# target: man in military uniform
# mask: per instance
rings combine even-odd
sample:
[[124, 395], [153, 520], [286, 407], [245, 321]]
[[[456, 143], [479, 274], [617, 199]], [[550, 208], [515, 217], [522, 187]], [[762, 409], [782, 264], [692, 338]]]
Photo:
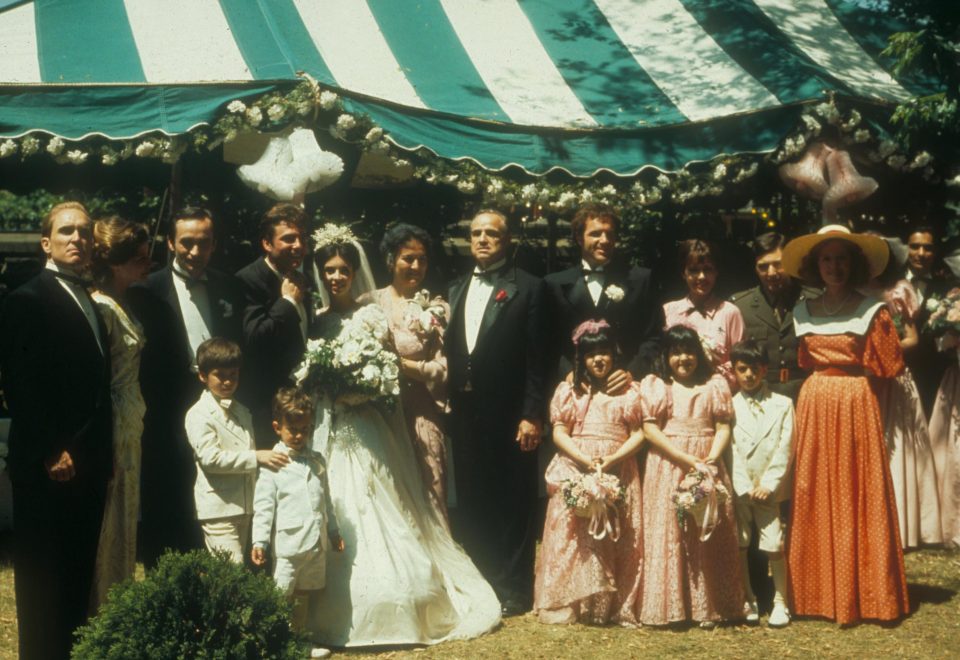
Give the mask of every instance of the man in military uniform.
[[734, 294], [731, 299], [741, 312], [745, 323], [745, 338], [752, 338], [765, 347], [768, 353], [770, 366], [767, 377], [770, 390], [790, 397], [796, 402], [800, 388], [807, 374], [797, 366], [797, 340], [794, 328], [792, 310], [799, 300], [817, 295], [816, 290], [801, 285], [786, 275], [781, 265], [782, 248], [787, 241], [782, 234], [770, 232], [758, 236], [754, 242], [755, 269], [760, 282], [759, 286]]

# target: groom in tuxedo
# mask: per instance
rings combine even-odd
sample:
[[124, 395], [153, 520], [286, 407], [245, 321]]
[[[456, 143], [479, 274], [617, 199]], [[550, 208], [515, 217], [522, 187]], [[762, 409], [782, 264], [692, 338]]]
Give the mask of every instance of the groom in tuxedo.
[[298, 206], [287, 202], [275, 205], [264, 214], [260, 227], [260, 239], [264, 255], [236, 273], [245, 293], [245, 306], [243, 311], [244, 371], [247, 377], [241, 379], [239, 397], [252, 412], [257, 449], [270, 449], [277, 440], [272, 427], [271, 404], [277, 390], [290, 384], [290, 375], [303, 357], [311, 305], [306, 279], [300, 271], [306, 248], [306, 213]]
[[236, 279], [207, 267], [215, 248], [214, 221], [208, 210], [188, 206], [173, 217], [167, 244], [174, 258], [171, 263], [129, 289], [128, 296], [135, 315], [143, 325], [146, 341], [141, 359], [140, 382], [146, 406], [142, 444], [141, 496], [141, 555], [146, 567], [151, 569], [166, 548], [182, 551], [203, 547], [194, 507], [193, 488], [196, 473], [191, 449], [186, 438], [184, 420], [186, 412], [198, 399], [202, 389], [197, 373], [195, 354], [200, 343], [216, 335], [239, 342], [241, 337], [240, 321], [243, 308], [243, 296]]
[[14, 524], [13, 553], [20, 659], [69, 658], [73, 631], [84, 623], [87, 614], [107, 483], [112, 470], [109, 342], [103, 321], [80, 277], [88, 265], [92, 248], [92, 223], [83, 206], [73, 201], [54, 206], [41, 225], [41, 246], [48, 259], [42, 272], [7, 297], [0, 320], [0, 374], [12, 418], [8, 463], [12, 485]]
[[454, 533], [496, 591], [506, 614], [518, 614], [531, 608], [534, 553], [536, 539], [537, 477], [536, 449], [541, 441], [544, 377], [543, 330], [543, 281], [506, 262], [511, 239], [506, 217], [501, 212], [485, 210], [476, 215], [470, 226], [470, 245], [475, 264], [473, 271], [450, 285], [451, 320], [445, 334], [448, 367], [457, 505], [451, 516]]
[[621, 350], [618, 368], [608, 377], [607, 390], [617, 392], [628, 386], [632, 379], [638, 379], [650, 372], [658, 351], [658, 338], [663, 325], [663, 315], [654, 278], [650, 269], [630, 265], [618, 251], [619, 217], [613, 209], [605, 205], [593, 204], [581, 207], [574, 216], [571, 225], [573, 237], [580, 250], [580, 262], [569, 269], [548, 275], [545, 279], [547, 295], [547, 317], [552, 331], [549, 364], [550, 383], [555, 386], [574, 369], [574, 353], [571, 337], [573, 330], [585, 320], [603, 318], [610, 324]]

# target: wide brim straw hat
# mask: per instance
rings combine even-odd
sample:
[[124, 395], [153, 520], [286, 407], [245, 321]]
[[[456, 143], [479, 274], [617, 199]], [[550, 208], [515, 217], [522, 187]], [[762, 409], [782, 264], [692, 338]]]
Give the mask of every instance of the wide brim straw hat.
[[887, 266], [890, 252], [888, 245], [881, 237], [865, 234], [853, 233], [846, 226], [833, 224], [823, 226], [819, 231], [793, 239], [784, 247], [782, 255], [782, 265], [785, 272], [792, 277], [801, 278], [800, 270], [803, 259], [807, 255], [820, 244], [826, 241], [838, 239], [846, 241], [859, 246], [868, 261], [871, 278], [879, 276]]

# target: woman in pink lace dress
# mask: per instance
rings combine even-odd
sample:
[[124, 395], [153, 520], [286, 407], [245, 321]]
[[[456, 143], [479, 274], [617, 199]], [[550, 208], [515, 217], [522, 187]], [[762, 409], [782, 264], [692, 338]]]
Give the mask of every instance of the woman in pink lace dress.
[[679, 263], [683, 266], [682, 274], [688, 290], [688, 295], [681, 299], [665, 303], [663, 307], [665, 319], [665, 328], [681, 325], [694, 330], [705, 345], [716, 371], [725, 378], [731, 389], [735, 391], [736, 383], [729, 357], [731, 348], [744, 338], [744, 320], [736, 305], [713, 296], [718, 275], [716, 250], [712, 244], [698, 239], [689, 239], [681, 243], [679, 250]]
[[717, 523], [707, 541], [700, 541], [701, 532], [693, 521], [681, 528], [672, 498], [684, 476], [693, 468], [706, 466], [726, 488], [728, 493], [734, 492], [721, 457], [729, 444], [732, 407], [730, 390], [724, 378], [714, 374], [695, 332], [683, 326], [669, 328], [663, 339], [664, 353], [659, 376], [649, 375], [640, 384], [645, 436], [650, 445], [643, 477], [643, 579], [639, 618], [644, 625], [659, 625], [688, 620], [699, 621], [702, 628], [711, 628], [719, 621], [744, 618], [737, 535], [731, 498], [720, 504]]
[[[574, 333], [576, 360], [573, 383], [562, 382], [556, 390], [550, 406], [554, 441], [559, 451], [547, 468], [545, 477], [549, 499], [541, 547], [535, 571], [534, 609], [541, 623], [619, 623], [628, 627], [637, 624], [636, 607], [639, 595], [642, 557], [642, 539], [641, 484], [634, 455], [643, 441], [639, 387], [635, 382], [622, 394], [610, 397], [603, 390], [613, 366], [615, 345], [606, 322], [586, 321]], [[564, 483], [598, 468], [605, 473], [615, 475], [626, 492], [624, 502], [618, 509], [612, 534], [599, 539], [589, 532], [591, 519], [579, 517], [568, 507], [562, 490]]]
[[402, 383], [401, 398], [404, 413], [430, 501], [444, 522], [448, 522], [446, 503], [446, 455], [441, 419], [446, 402], [445, 388], [447, 373], [446, 359], [442, 354], [442, 331], [449, 318], [449, 306], [441, 300], [419, 295], [428, 267], [428, 254], [431, 242], [429, 234], [420, 228], [406, 224], [397, 224], [387, 231], [381, 244], [381, 250], [392, 275], [392, 283], [372, 293], [372, 301], [380, 305], [389, 320], [394, 343], [401, 358]]
[[[877, 394], [881, 411], [903, 549], [912, 548], [922, 544], [940, 544], [943, 540], [941, 527], [938, 485], [930, 434], [917, 387], [909, 366], [894, 379], [875, 379], [872, 383]], [[901, 337], [901, 347], [905, 353], [918, 344], [916, 320], [919, 311], [919, 300], [913, 286], [905, 280], [901, 280], [885, 291], [880, 291]]]

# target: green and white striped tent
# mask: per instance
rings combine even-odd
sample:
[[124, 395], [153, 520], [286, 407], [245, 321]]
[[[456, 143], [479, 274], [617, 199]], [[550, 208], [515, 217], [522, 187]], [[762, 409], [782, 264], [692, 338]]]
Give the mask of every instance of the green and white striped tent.
[[581, 177], [605, 170], [628, 176], [649, 165], [668, 170], [723, 154], [770, 152], [796, 124], [805, 105], [822, 101], [828, 92], [856, 106], [887, 106], [929, 88], [893, 77], [878, 58], [888, 35], [903, 27], [855, 2], [831, 0], [0, 0], [0, 136], [14, 137], [41, 130], [70, 140], [97, 134], [120, 140], [158, 130], [173, 135], [218, 118], [232, 98], [289, 87], [301, 70], [347, 97], [349, 110], [367, 113], [399, 147], [426, 147], [446, 159], [471, 159], [492, 170], [514, 164], [539, 175], [558, 167]]

